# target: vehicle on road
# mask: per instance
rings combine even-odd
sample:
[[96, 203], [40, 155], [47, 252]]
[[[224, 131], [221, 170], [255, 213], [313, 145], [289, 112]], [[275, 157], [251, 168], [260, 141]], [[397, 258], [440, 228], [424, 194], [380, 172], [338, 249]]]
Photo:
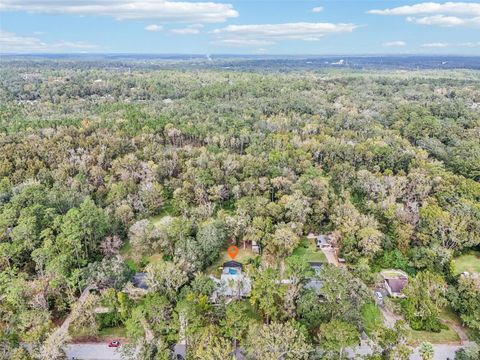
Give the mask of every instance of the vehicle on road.
[[116, 348], [120, 346], [120, 342], [118, 341], [111, 341], [108, 345], [108, 347], [111, 347]]

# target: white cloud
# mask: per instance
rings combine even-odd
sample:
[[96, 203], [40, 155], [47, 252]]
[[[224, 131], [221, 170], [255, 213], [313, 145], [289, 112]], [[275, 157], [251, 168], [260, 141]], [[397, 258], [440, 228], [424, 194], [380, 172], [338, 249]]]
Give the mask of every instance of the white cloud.
[[480, 17], [470, 18], [462, 18], [454, 16], [434, 15], [435, 16], [419, 17], [421, 18], [413, 17], [407, 17], [407, 21], [412, 22], [423, 25], [433, 25], [445, 27], [464, 26], [480, 26]]
[[312, 8], [312, 12], [317, 13], [318, 13], [322, 12], [324, 8], [321, 6], [316, 7]]
[[98, 46], [82, 42], [76, 42], [61, 40], [56, 42], [50, 43], [45, 42], [35, 37], [29, 37], [21, 36], [11, 32], [0, 30], [0, 53], [23, 53], [46, 52], [53, 52], [82, 51], [90, 50], [98, 48]]
[[421, 45], [421, 47], [426, 48], [443, 48], [451, 46], [447, 43], [436, 42], [434, 43], [426, 43]]
[[163, 26], [154, 24], [150, 24], [152, 25], [147, 25], [144, 29], [147, 31], [154, 32], [158, 32], [163, 31]]
[[200, 29], [204, 27], [203, 26], [202, 24], [193, 24], [183, 28], [172, 29], [171, 32], [175, 34], [182, 35], [196, 35], [200, 33]]
[[1, 0], [0, 5], [0, 11], [23, 11], [35, 13], [60, 14], [101, 16], [110, 16], [120, 20], [131, 20], [154, 19], [166, 22], [204, 22], [208, 23], [223, 22], [230, 18], [237, 17], [238, 13], [231, 4], [227, 4], [210, 2], [195, 2], [179, 1], [157, 0], [91, 0], [87, 1], [81, 0]]
[[466, 47], [473, 48], [480, 47], [480, 42], [465, 42], [467, 43], [462, 43], [458, 45], [461, 47]]
[[443, 4], [431, 2], [418, 3], [420, 4], [402, 6], [389, 9], [379, 10], [370, 10], [368, 13], [380, 15], [416, 15], [439, 14], [471, 15], [480, 15], [480, 4], [476, 3], [452, 2], [443, 3]]
[[368, 11], [369, 14], [383, 15], [406, 16], [407, 21], [423, 25], [430, 25], [446, 27], [463, 26], [471, 26], [473, 27], [480, 26], [480, 3], [450, 2], [445, 3], [425, 2], [412, 5], [403, 6], [381, 10], [377, 9]]
[[445, 48], [449, 47], [466, 48], [475, 48], [480, 47], [480, 42], [474, 42], [454, 43], [449, 43], [436, 42], [432, 43], [426, 43], [421, 45], [421, 47], [426, 48]]
[[326, 35], [332, 34], [349, 33], [358, 28], [358, 25], [347, 23], [340, 23], [336, 24], [330, 23], [309, 23], [302, 22], [298, 23], [270, 24], [246, 25], [230, 25], [223, 28], [213, 30], [212, 33], [218, 37], [220, 43], [227, 44], [262, 45], [272, 44], [278, 41], [285, 40], [293, 40], [316, 41]]
[[382, 44], [382, 46], [387, 47], [404, 47], [406, 46], [406, 42], [402, 41], [392, 41], [390, 42], [386, 42]]

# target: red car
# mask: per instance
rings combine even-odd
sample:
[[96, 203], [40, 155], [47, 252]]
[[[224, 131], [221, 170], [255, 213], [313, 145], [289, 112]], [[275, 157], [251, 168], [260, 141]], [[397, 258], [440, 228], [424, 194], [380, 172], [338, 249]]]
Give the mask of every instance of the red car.
[[111, 347], [116, 348], [120, 346], [120, 342], [118, 341], [111, 341], [108, 345], [108, 347]]

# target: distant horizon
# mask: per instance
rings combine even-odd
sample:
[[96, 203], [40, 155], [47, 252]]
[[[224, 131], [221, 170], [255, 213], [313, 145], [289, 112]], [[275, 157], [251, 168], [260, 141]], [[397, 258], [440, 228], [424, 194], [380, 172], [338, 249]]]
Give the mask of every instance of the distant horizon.
[[260, 54], [238, 53], [184, 53], [180, 52], [176, 53], [133, 52], [98, 52], [86, 53], [80, 52], [38, 53], [34, 52], [30, 53], [0, 53], [0, 56], [46, 56], [50, 57], [57, 56], [106, 56], [113, 55], [118, 56], [120, 55], [135, 56], [191, 56], [208, 58], [209, 57], [220, 56], [225, 57], [229, 56], [240, 57], [252, 57], [259, 58], [278, 57], [282, 58], [297, 57], [459, 57], [480, 58], [480, 54], [446, 54], [424, 53], [338, 53], [330, 53], [320, 54], [306, 53], [292, 54], [284, 53]]
[[371, 55], [339, 54], [335, 55], [289, 54], [186, 54], [122, 53], [97, 53], [81, 54], [69, 53], [57, 54], [16, 54], [0, 55], [0, 64], [7, 66], [11, 63], [27, 64], [32, 63], [42, 64], [48, 67], [50, 63], [67, 67], [73, 64], [89, 64], [96, 63], [100, 66], [108, 67], [113, 64], [115, 66], [140, 68], [144, 69], [155, 68], [211, 69], [252, 70], [268, 70], [289, 71], [297, 69], [311, 70], [326, 69], [403, 70], [417, 70], [421, 69], [442, 70], [459, 69], [480, 70], [480, 56], [466, 55], [439, 55], [421, 54], [407, 55], [381, 54]]

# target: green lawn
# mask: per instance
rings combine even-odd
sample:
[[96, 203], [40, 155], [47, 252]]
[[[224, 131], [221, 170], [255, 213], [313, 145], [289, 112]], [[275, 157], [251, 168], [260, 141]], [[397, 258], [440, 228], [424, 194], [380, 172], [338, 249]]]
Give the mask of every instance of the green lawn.
[[[205, 270], [206, 275], [211, 275], [219, 277], [221, 274], [221, 268], [226, 261], [232, 261], [228, 254], [226, 248], [220, 252], [219, 258], [210, 266]], [[245, 264], [251, 259], [255, 258], [259, 254], [254, 253], [251, 249], [244, 249], [239, 245], [239, 251], [237, 255], [234, 260], [243, 264]]]
[[384, 324], [383, 320], [383, 316], [381, 312], [377, 306], [373, 303], [367, 303], [361, 310], [362, 324], [363, 324], [365, 331], [370, 336], [376, 328], [377, 329]]
[[105, 328], [99, 331], [98, 338], [101, 339], [117, 339], [126, 338], [126, 328], [122, 326], [117, 326], [119, 327]]
[[410, 330], [410, 336], [412, 341], [416, 344], [421, 342], [426, 341], [433, 343], [449, 343], [451, 344], [460, 342], [460, 339], [458, 335], [451, 325], [453, 324], [461, 327], [461, 322], [457, 314], [451, 308], [447, 307], [442, 309], [440, 313], [440, 318], [444, 324], [448, 326], [448, 329], [443, 330], [439, 333], [424, 331], [420, 331]]
[[415, 344], [419, 344], [423, 342], [429, 342], [435, 344], [458, 344], [460, 341], [460, 339], [456, 332], [450, 328], [437, 333], [426, 331], [422, 331], [410, 330], [410, 334], [411, 342]]
[[471, 273], [475, 272], [480, 273], [480, 251], [470, 251], [458, 257], [453, 260], [456, 275], [466, 271]]
[[321, 250], [317, 250], [316, 246], [313, 240], [310, 240], [305, 238], [301, 242], [299, 246], [293, 251], [292, 256], [298, 256], [304, 258], [308, 263], [309, 261], [316, 262], [327, 262], [326, 256]]
[[450, 306], [447, 306], [440, 311], [440, 319], [446, 322], [452, 323], [456, 325], [461, 326], [462, 323], [460, 318]]

